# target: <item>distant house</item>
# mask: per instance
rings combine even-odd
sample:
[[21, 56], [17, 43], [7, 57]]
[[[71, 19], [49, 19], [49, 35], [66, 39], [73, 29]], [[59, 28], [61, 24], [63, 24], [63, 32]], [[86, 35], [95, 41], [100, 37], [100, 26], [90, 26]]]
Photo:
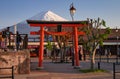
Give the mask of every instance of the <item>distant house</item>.
[[[105, 40], [104, 41], [104, 46], [103, 47], [99, 47], [103, 50], [104, 53], [105, 51], [105, 49], [110, 49], [111, 54], [117, 54], [117, 49], [118, 50], [120, 49], [120, 29], [111, 29], [111, 33], [107, 39]], [[120, 53], [120, 52], [119, 50], [118, 53]], [[104, 31], [104, 29], [101, 30]]]

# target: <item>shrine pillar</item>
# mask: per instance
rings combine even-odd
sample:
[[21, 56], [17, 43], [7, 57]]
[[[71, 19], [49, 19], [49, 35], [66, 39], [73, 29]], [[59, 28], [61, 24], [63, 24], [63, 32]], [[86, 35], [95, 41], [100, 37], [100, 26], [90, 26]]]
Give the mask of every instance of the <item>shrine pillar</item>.
[[42, 67], [43, 65], [43, 55], [44, 51], [43, 53], [44, 47], [44, 26], [41, 26], [40, 31], [40, 40], [39, 53], [39, 67]]
[[79, 60], [78, 47], [78, 38], [77, 27], [74, 27], [74, 41], [75, 53], [75, 66], [79, 66], [80, 64], [79, 65]]

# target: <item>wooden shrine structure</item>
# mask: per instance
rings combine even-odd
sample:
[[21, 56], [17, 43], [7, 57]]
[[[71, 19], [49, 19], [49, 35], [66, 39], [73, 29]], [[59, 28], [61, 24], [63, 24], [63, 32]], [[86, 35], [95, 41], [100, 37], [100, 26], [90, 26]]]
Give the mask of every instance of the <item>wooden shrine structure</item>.
[[48, 21], [34, 20], [27, 20], [28, 24], [33, 27], [39, 27], [41, 28], [37, 30], [39, 31], [34, 31], [30, 32], [30, 34], [35, 35], [40, 35], [40, 39], [39, 54], [39, 67], [42, 67], [43, 66], [42, 62], [43, 64], [43, 56], [44, 50], [43, 52], [44, 48], [44, 34], [60, 35], [64, 35], [68, 33], [66, 32], [53, 32], [45, 31], [44, 27], [57, 27], [59, 24], [62, 28], [67, 27], [72, 27], [73, 28], [73, 32], [70, 32], [73, 34], [74, 38], [74, 46], [75, 56], [74, 54], [75, 58], [74, 56], [75, 60], [75, 66], [79, 66], [80, 65], [79, 62], [78, 46], [78, 35], [84, 35], [85, 33], [81, 31], [79, 33], [78, 31], [78, 27], [83, 27], [87, 26], [88, 22], [86, 21]]

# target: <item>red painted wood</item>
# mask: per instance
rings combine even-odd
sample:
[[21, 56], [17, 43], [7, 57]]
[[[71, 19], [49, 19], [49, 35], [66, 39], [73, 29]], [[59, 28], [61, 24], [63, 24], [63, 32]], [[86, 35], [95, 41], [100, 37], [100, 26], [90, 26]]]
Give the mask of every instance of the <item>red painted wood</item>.
[[77, 27], [74, 27], [74, 41], [75, 53], [75, 66], [79, 66], [79, 64], [80, 66], [79, 61], [78, 48], [78, 38]]
[[43, 56], [44, 50], [43, 52], [44, 46], [44, 27], [41, 27], [40, 34], [40, 41], [39, 54], [39, 67], [42, 67], [43, 65]]
[[[52, 32], [44, 31], [45, 34], [52, 35], [62, 35], [73, 34], [73, 32]], [[36, 31], [31, 31], [30, 34], [33, 35], [40, 35], [40, 33]], [[85, 33], [81, 31], [76, 33], [78, 33], [78, 35], [85, 35]]]
[[62, 27], [81, 27], [86, 26], [86, 24], [62, 24]]
[[60, 36], [68, 34], [68, 32], [49, 32], [45, 31], [45, 34], [52, 35], [62, 35]]
[[85, 32], [81, 31], [76, 33], [79, 35], [85, 35]]
[[[39, 27], [43, 26], [50, 27], [57, 27], [58, 24], [30, 24], [30, 26], [35, 27]], [[63, 28], [64, 27], [82, 27], [87, 25], [85, 24], [61, 24]]]
[[31, 35], [40, 35], [40, 33], [35, 31], [31, 31], [30, 34]]

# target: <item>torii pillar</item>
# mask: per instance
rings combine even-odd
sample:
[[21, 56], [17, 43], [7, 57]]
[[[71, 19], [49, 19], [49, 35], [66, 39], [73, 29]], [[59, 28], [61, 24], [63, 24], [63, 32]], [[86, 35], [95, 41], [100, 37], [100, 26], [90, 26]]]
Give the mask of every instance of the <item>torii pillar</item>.
[[79, 56], [78, 51], [78, 38], [77, 27], [74, 27], [74, 40], [75, 52], [75, 66], [79, 66], [80, 65], [79, 62], [79, 58], [78, 54]]
[[40, 33], [40, 41], [39, 54], [39, 67], [42, 67], [43, 57], [44, 44], [44, 26], [41, 26], [41, 30], [39, 31]]
[[[42, 65], [43, 61], [43, 56], [44, 50], [43, 52], [44, 46], [44, 26], [49, 27], [57, 27], [58, 24], [62, 25], [62, 27], [74, 27], [74, 33], [73, 31], [74, 37], [74, 41], [75, 55], [75, 66], [79, 66], [80, 65], [79, 62], [78, 47], [78, 34], [81, 35], [79, 34], [83, 35], [84, 33], [83, 32], [79, 32], [77, 31], [77, 27], [82, 27], [87, 25], [82, 23], [85, 22], [87, 23], [87, 21], [71, 21], [73, 22], [69, 21], [68, 22], [66, 21], [67, 22], [63, 21], [41, 21], [31, 20], [27, 20], [27, 22], [31, 25], [29, 26], [40, 27], [40, 31], [38, 32], [33, 32], [31, 33], [40, 35], [40, 40], [39, 55], [39, 67], [40, 67], [44, 66]], [[60, 34], [60, 33], [61, 32], [57, 33]]]

